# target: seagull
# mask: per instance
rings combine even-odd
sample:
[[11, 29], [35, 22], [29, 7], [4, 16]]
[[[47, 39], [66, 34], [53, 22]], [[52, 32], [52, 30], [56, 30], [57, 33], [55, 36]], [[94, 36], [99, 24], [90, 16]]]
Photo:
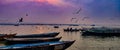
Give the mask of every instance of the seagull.
[[73, 14], [79, 14], [82, 9], [81, 8], [75, 13]]
[[25, 15], [28, 16], [28, 14]]
[[76, 23], [80, 20], [78, 19], [74, 22]]
[[72, 21], [77, 18], [71, 18], [71, 22]]
[[88, 18], [90, 17], [83, 17], [82, 21], [83, 19], [83, 21]]
[[23, 18], [21, 17], [19, 20], [19, 22], [23, 22]]

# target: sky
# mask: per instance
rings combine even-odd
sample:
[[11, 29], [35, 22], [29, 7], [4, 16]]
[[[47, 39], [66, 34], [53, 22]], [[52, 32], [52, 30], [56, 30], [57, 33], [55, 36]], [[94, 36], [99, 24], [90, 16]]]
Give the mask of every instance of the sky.
[[[23, 23], [49, 23], [66, 24], [72, 23], [79, 24], [99, 24], [97, 23], [104, 24], [120, 24], [120, 0], [0, 0], [0, 23], [14, 23], [18, 22], [18, 19], [22, 17], [23, 19], [24, 17]], [[28, 16], [25, 15], [28, 14]]]

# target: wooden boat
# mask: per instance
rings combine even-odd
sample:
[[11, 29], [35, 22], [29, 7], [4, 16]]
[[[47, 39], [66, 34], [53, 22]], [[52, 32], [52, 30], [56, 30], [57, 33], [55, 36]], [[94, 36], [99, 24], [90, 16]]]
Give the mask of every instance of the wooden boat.
[[17, 35], [13, 37], [15, 38], [33, 38], [46, 37], [54, 37], [58, 35], [60, 33], [58, 32], [52, 32], [50, 33], [46, 33], [36, 34], [24, 35]]
[[17, 34], [0, 34], [0, 40], [4, 40], [4, 38], [11, 38], [15, 36]]
[[7, 38], [15, 36], [17, 34], [0, 34], [0, 38], [6, 38], [9, 37]]
[[17, 44], [24, 44], [33, 43], [37, 43], [40, 42], [38, 43], [43, 42], [47, 42], [54, 41], [58, 41], [63, 37], [53, 37], [49, 38], [17, 38], [5, 39], [5, 41], [6, 45]]
[[100, 30], [95, 29], [93, 30], [86, 30], [82, 31], [82, 36], [109, 36], [107, 37], [112, 36], [120, 36], [120, 30], [108, 29], [98, 29]]
[[28, 44], [19, 44], [11, 45], [0, 47], [0, 50], [64, 50], [71, 46], [75, 41], [76, 40], [72, 41], [61, 41], [47, 42], [40, 43]]

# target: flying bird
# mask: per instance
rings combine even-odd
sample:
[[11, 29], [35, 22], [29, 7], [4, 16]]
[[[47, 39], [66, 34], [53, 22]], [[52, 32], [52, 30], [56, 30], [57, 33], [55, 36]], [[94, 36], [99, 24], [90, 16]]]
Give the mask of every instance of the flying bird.
[[19, 20], [19, 22], [23, 22], [23, 18], [21, 17]]
[[75, 19], [77, 18], [71, 18], [71, 22]]
[[76, 23], [80, 20], [78, 19], [74, 22]]
[[83, 17], [82, 21], [85, 21], [83, 20], [90, 18], [88, 17]]
[[75, 13], [73, 14], [79, 14], [82, 9], [81, 8]]
[[[23, 18], [21, 17], [19, 20], [19, 22], [23, 22]], [[26, 15], [27, 16], [28, 16], [27, 12]]]
[[28, 16], [28, 14], [25, 15]]

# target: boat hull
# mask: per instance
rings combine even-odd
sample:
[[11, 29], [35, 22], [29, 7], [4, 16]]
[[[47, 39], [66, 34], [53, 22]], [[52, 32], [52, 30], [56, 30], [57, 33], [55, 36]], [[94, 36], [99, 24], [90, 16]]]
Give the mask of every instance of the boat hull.
[[[16, 38], [14, 39], [15, 38], [11, 39], [6, 39], [5, 41], [6, 45], [17, 44], [25, 44], [34, 43], [47, 42], [55, 41], [59, 41], [62, 37], [57, 37], [55, 38], [40, 38], [34, 39], [36, 38], [31, 38], [27, 39], [23, 38], [19, 39], [21, 38]], [[18, 39], [20, 40], [17, 40]]]
[[47, 33], [37, 34], [25, 35], [17, 35], [13, 37], [15, 38], [34, 38], [47, 37], [54, 37], [58, 35], [60, 33], [58, 32], [54, 32], [52, 33]]
[[87, 31], [83, 31], [82, 34], [82, 36], [104, 36], [102, 37], [106, 36], [110, 37], [111, 36], [120, 36], [120, 33], [114, 33], [110, 32], [112, 33], [99, 32], [95, 32]]
[[11, 38], [15, 36], [17, 34], [0, 34], [0, 41], [3, 41], [5, 37], [6, 38]]
[[[16, 49], [13, 45], [10, 49], [9, 47], [11, 46], [7, 46], [7, 48], [1, 47], [0, 46], [0, 50], [64, 50], [71, 46], [75, 41], [66, 41], [62, 42], [56, 42], [58, 43], [54, 42], [46, 42], [46, 43], [42, 45], [42, 42], [40, 45], [38, 44], [35, 46], [31, 46], [29, 45], [30, 46], [19, 47], [21, 48], [17, 47]], [[35, 45], [35, 44], [34, 43], [34, 45]], [[16, 45], [15, 44], [15, 46], [16, 46]]]
[[79, 29], [74, 29], [70, 28], [72, 29], [68, 28], [63, 30], [66, 32], [76, 32], [81, 30]]

